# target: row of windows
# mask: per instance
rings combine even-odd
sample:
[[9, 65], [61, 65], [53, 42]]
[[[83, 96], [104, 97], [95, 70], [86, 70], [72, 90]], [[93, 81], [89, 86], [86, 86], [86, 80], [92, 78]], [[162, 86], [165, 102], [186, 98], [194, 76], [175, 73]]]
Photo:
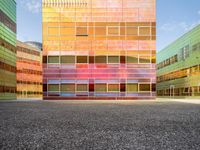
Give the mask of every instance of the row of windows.
[[161, 62], [157, 65], [157, 68], [158, 70], [165, 67], [173, 64], [177, 62], [178, 62], [178, 55], [175, 55]]
[[156, 30], [155, 28], [147, 27], [125, 27], [113, 26], [110, 26], [106, 27], [94, 27], [96, 28], [90, 27], [75, 27], [77, 28], [71, 27], [49, 27], [48, 30], [48, 35], [68, 35], [85, 36], [91, 35], [102, 36], [106, 36], [104, 35], [111, 36], [122, 36], [127, 35], [127, 36], [131, 35], [140, 36], [148, 36], [152, 34], [155, 35]]
[[[35, 82], [27, 81], [17, 80], [17, 84], [24, 84], [37, 85], [42, 85], [42, 82]], [[42, 78], [42, 77], [41, 76], [41, 78]]]
[[183, 69], [181, 70], [176, 71], [160, 76], [157, 77], [157, 81], [158, 83], [166, 81], [178, 79], [190, 76], [199, 74], [200, 72], [200, 66], [198, 65], [194, 66], [191, 66], [193, 67]]
[[16, 53], [16, 47], [12, 45], [6, 41], [4, 40], [0, 37], [0, 46], [2, 46], [2, 47], [7, 49], [14, 53]]
[[11, 72], [16, 73], [16, 67], [14, 66], [12, 66], [3, 62], [0, 61], [0, 69], [5, 70]]
[[44, 91], [53, 92], [89, 92], [146, 92], [155, 91], [155, 84], [140, 84], [136, 83], [118, 84], [108, 84], [104, 83], [92, 84], [75, 84], [69, 83], [67, 84], [53, 84], [43, 85], [43, 89]]
[[33, 70], [29, 69], [23, 69], [21, 70], [17, 70], [17, 74], [18, 73], [30, 74], [35, 75], [42, 75], [42, 71]]
[[0, 86], [0, 93], [15, 93], [16, 89], [16, 87], [10, 87], [4, 86]]
[[[42, 95], [42, 92], [40, 91], [17, 91], [17, 94], [25, 95], [39, 95], [37, 94]], [[19, 96], [20, 95], [18, 95], [18, 96]]]
[[16, 23], [11, 20], [1, 9], [0, 11], [0, 22], [4, 24], [6, 26], [12, 31], [15, 33], [16, 33]]
[[42, 65], [40, 61], [35, 61], [34, 59], [34, 61], [26, 58], [18, 57], [17, 58], [17, 63], [22, 63], [36, 66], [42, 66]]
[[158, 96], [200, 96], [200, 86], [195, 86], [193, 87], [188, 87], [180, 88], [168, 89], [158, 90], [157, 93]]
[[[111, 64], [126, 63], [139, 63], [148, 64], [152, 62], [153, 63], [155, 63], [155, 59], [151, 60], [151, 57], [149, 56], [140, 56], [136, 55], [134, 56], [59, 56], [48, 56], [48, 63], [51, 64], [59, 64], [59, 63], [63, 64], [67, 64], [84, 63], [102, 63], [107, 64], [107, 63]], [[44, 60], [42, 61], [45, 63], [47, 63], [46, 57], [43, 57]]]
[[17, 51], [18, 51], [29, 54], [37, 56], [40, 56], [40, 52], [34, 50], [28, 49], [23, 47], [17, 46]]

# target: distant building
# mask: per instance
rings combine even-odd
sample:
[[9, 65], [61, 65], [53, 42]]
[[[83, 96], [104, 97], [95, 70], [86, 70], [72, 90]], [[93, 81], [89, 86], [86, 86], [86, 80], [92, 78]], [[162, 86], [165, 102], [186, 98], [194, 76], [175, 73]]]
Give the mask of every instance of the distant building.
[[120, 100], [127, 99], [151, 99], [155, 98], [155, 94], [156, 72], [155, 68], [156, 46], [156, 0], [53, 0], [43, 0], [43, 76], [43, 94], [44, 99], [120, 99]]
[[17, 64], [16, 62], [17, 70], [17, 97], [18, 99], [23, 98], [42, 98], [42, 54], [41, 50], [35, 47], [33, 47], [25, 43], [18, 41], [17, 42]]
[[38, 42], [30, 41], [26, 41], [28, 42], [23, 42], [29, 45], [38, 49], [42, 50], [42, 43]]
[[157, 94], [158, 96], [167, 97], [173, 97], [171, 98], [178, 97], [199, 97], [200, 99], [200, 25], [199, 25], [175, 41], [157, 54]]
[[0, 99], [16, 99], [16, 4], [15, 0], [0, 0]]

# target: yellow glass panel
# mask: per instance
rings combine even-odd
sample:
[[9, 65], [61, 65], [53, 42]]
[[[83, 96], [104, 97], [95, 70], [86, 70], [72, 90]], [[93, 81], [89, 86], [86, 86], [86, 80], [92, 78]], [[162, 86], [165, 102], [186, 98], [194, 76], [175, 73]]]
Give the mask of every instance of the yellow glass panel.
[[58, 35], [59, 33], [59, 28], [57, 27], [49, 27], [48, 30], [48, 34], [51, 35]]
[[138, 35], [138, 28], [136, 27], [127, 27], [126, 30], [127, 35]]
[[75, 35], [75, 28], [71, 28], [67, 27], [69, 28], [65, 27], [63, 28], [62, 26], [60, 29], [60, 34], [63, 35]]

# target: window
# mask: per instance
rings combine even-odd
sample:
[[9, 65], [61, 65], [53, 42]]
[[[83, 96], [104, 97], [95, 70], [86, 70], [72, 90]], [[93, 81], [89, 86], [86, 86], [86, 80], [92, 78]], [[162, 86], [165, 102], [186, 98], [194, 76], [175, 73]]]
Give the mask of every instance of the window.
[[108, 35], [115, 36], [119, 35], [119, 27], [108, 27]]
[[138, 56], [127, 56], [127, 63], [138, 63]]
[[150, 31], [150, 27], [140, 27], [139, 29], [139, 33], [140, 37], [141, 35], [146, 36], [144, 35], [149, 36], [151, 32]]
[[108, 63], [119, 63], [119, 56], [108, 56]]
[[95, 56], [95, 63], [107, 63], [107, 60], [106, 56]]
[[95, 92], [107, 92], [107, 84], [95, 84]]
[[88, 57], [86, 56], [77, 56], [77, 63], [88, 63]]
[[138, 28], [136, 27], [127, 27], [126, 30], [127, 35], [138, 35]]
[[183, 48], [181, 50], [182, 59], [184, 60], [189, 57], [189, 45], [188, 45]]
[[151, 63], [150, 56], [140, 56], [139, 61], [141, 63]]
[[48, 87], [48, 91], [51, 92], [55, 92], [59, 91], [59, 84], [49, 84]]
[[96, 27], [95, 30], [95, 35], [106, 35], [106, 27]]
[[48, 63], [59, 63], [59, 56], [48, 56]]
[[128, 83], [127, 86], [127, 92], [138, 92], [138, 84], [134, 83]]
[[111, 92], [119, 92], [119, 84], [109, 84], [108, 87], [108, 91]]
[[143, 92], [150, 91], [151, 90], [150, 85], [151, 84], [140, 84], [139, 89], [142, 93]]
[[75, 28], [65, 27], [61, 27], [60, 30], [60, 34], [63, 35], [75, 35]]
[[61, 91], [64, 92], [75, 92], [75, 84], [61, 84]]
[[66, 64], [75, 64], [75, 56], [61, 56], [61, 63]]
[[76, 30], [76, 35], [79, 36], [88, 36], [87, 27], [77, 27]]
[[80, 92], [87, 92], [88, 90], [88, 85], [86, 84], [77, 84], [77, 91]]

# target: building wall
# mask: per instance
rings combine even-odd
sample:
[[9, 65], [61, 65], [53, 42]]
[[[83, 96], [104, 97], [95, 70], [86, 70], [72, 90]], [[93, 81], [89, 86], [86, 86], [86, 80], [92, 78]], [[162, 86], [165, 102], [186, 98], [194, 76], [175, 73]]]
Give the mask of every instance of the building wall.
[[16, 4], [15, 0], [0, 0], [0, 100], [3, 99], [16, 99], [16, 49]]
[[181, 37], [164, 49], [157, 54], [157, 82], [158, 80], [157, 86], [158, 96], [185, 97], [200, 97], [200, 25], [199, 25]]
[[17, 97], [18, 99], [23, 98], [41, 98], [42, 96], [42, 54], [41, 50], [30, 46], [30, 45], [17, 41], [17, 60], [16, 64], [17, 68]]
[[47, 0], [43, 0], [43, 88], [43, 95], [44, 99], [132, 99], [155, 98], [155, 84], [156, 80], [155, 69], [155, 54], [156, 27], [155, 0], [75, 0], [57, 0], [53, 1]]

